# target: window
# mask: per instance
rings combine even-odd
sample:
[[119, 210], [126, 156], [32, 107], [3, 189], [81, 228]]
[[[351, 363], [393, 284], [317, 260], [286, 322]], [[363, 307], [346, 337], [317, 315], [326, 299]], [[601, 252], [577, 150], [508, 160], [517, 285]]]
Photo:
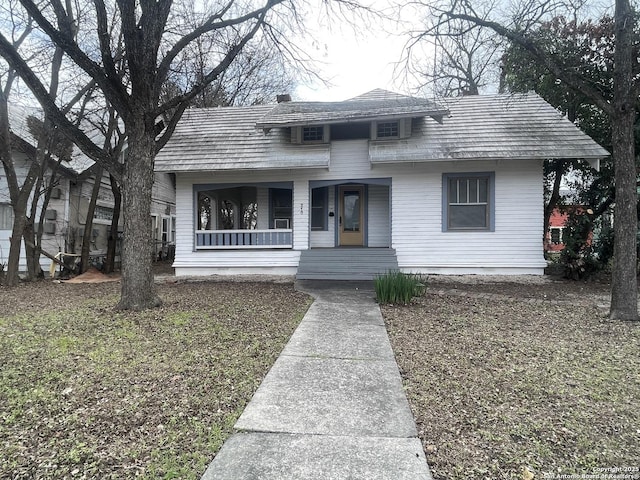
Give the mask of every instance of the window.
[[378, 138], [399, 138], [399, 125], [397, 121], [393, 122], [381, 122], [377, 123], [376, 136]]
[[494, 173], [480, 173], [476, 174], [443, 174], [443, 231], [458, 230], [486, 230], [493, 231], [493, 191]]
[[324, 126], [309, 126], [302, 128], [302, 142], [322, 142], [324, 138]]
[[114, 212], [112, 208], [96, 205], [94, 211], [94, 220], [102, 220], [110, 222], [112, 221]]
[[[270, 191], [270, 210], [271, 216], [270, 227], [275, 229], [276, 220], [288, 220], [290, 226], [292, 222], [292, 190], [276, 188], [272, 188]], [[278, 222], [279, 226], [285, 223], [283, 222]]]
[[560, 227], [560, 228], [551, 227], [550, 229], [551, 243], [555, 245], [559, 245], [564, 243], [564, 228]]
[[13, 210], [11, 204], [0, 204], [0, 230], [12, 230], [13, 226]]
[[321, 187], [311, 189], [311, 230], [322, 231], [326, 231], [328, 228], [328, 187]]

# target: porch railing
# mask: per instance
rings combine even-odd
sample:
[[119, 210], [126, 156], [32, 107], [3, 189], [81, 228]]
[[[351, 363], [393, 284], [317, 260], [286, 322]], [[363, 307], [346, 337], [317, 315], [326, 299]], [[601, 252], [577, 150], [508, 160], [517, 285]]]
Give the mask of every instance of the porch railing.
[[283, 248], [292, 248], [293, 242], [292, 229], [271, 229], [267, 230], [195, 230], [196, 250], [215, 249], [260, 249]]

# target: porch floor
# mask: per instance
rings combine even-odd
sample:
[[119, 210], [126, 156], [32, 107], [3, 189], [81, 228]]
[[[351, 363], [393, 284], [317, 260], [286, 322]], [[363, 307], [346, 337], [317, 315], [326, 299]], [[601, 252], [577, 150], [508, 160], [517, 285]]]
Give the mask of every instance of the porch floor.
[[296, 277], [298, 279], [359, 280], [373, 280], [376, 275], [383, 274], [391, 270], [398, 270], [396, 250], [388, 248], [338, 247], [340, 248], [318, 248], [302, 251]]

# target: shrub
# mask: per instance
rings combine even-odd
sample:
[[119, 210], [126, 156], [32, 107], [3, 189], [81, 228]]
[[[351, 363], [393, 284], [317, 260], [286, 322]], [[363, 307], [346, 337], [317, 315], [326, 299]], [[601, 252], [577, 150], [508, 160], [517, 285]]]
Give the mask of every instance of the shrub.
[[410, 303], [411, 299], [422, 294], [425, 286], [420, 276], [410, 274], [406, 274], [399, 271], [390, 271], [383, 275], [377, 276], [374, 280], [374, 286], [376, 294], [376, 299], [378, 303], [395, 304], [406, 304]]

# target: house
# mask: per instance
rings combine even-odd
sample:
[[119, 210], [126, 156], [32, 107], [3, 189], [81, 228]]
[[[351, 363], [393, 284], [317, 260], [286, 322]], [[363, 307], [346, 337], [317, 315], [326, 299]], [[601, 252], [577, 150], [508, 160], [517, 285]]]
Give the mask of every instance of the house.
[[562, 251], [565, 245], [564, 240], [564, 234], [566, 222], [568, 219], [569, 215], [568, 211], [560, 209], [556, 207], [552, 212], [549, 219], [549, 228], [545, 237], [545, 250], [549, 253], [556, 253]]
[[[96, 178], [96, 164], [75, 147], [71, 158], [56, 166], [57, 160], [50, 164], [46, 177], [50, 177], [51, 169], [56, 168], [54, 183], [44, 187], [51, 187], [51, 197], [45, 213], [41, 245], [43, 250], [53, 255], [62, 252], [80, 254], [89, 205]], [[154, 177], [152, 193], [151, 220], [156, 258], [172, 255], [175, 238], [175, 183], [173, 174], [157, 172]], [[24, 181], [24, 177], [36, 153], [36, 140], [27, 126], [27, 117], [32, 116], [41, 117], [40, 109], [14, 105], [10, 105], [11, 129], [14, 144], [13, 153], [20, 186]], [[92, 222], [90, 254], [97, 263], [105, 256], [111, 222], [114, 212], [114, 199], [108, 173], [103, 172]], [[0, 264], [6, 262], [9, 254], [9, 244], [13, 223], [13, 213], [4, 171], [0, 171]], [[24, 245], [21, 250], [20, 271], [27, 270]], [[40, 256], [42, 270], [48, 271], [51, 262], [46, 256]], [[42, 211], [39, 207], [37, 215]]]
[[433, 101], [376, 90], [344, 102], [284, 102], [274, 105], [186, 110], [172, 138], [155, 158], [156, 171], [176, 174], [177, 235], [174, 266], [177, 275], [246, 274], [296, 275], [300, 278], [365, 279], [390, 269], [419, 273], [454, 274], [542, 274], [546, 264], [540, 239], [543, 228], [543, 161], [550, 158], [581, 159], [596, 162], [608, 153], [536, 94], [472, 96]]

